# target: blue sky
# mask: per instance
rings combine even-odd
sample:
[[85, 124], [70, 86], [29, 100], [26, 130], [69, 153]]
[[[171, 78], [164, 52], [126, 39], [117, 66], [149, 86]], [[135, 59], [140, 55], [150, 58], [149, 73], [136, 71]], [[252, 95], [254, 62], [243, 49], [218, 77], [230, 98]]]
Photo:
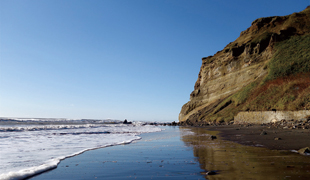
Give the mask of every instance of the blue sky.
[[310, 0], [262, 0], [258, 1], [236, 0], [123, 0], [0, 0], [0, 117], [36, 117], [112, 119], [119, 119], [157, 121], [176, 121], [182, 106], [187, 101], [197, 79], [201, 63], [201, 58], [214, 54], [236, 39], [242, 31], [248, 28], [255, 19], [262, 17], [280, 15], [286, 15], [304, 10], [310, 4]]

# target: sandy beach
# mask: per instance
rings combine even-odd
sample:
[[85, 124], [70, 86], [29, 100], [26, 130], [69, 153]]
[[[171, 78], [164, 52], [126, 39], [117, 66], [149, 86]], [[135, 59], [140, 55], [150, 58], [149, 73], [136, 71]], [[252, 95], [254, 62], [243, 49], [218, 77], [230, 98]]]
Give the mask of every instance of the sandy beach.
[[305, 147], [310, 147], [310, 129], [291, 129], [273, 128], [269, 126], [257, 125], [224, 125], [220, 126], [211, 126], [206, 129], [213, 131], [220, 131], [219, 135], [223, 137], [223, 139], [239, 143], [244, 145], [255, 146], [261, 146], [269, 149], [276, 150], [298, 150]]
[[[141, 134], [142, 139], [133, 143], [124, 145], [110, 147], [89, 151], [77, 156], [63, 160], [56, 169], [31, 178], [31, 180], [74, 179], [276, 179], [310, 179], [310, 156], [306, 156], [286, 150], [277, 150], [285, 147], [290, 150], [297, 146], [284, 145], [292, 142], [284, 136], [287, 132], [276, 132], [284, 139], [276, 142], [285, 143], [273, 145], [269, 139], [268, 135], [273, 136], [271, 131], [267, 131], [267, 135], [262, 135], [255, 133], [261, 131], [261, 126], [249, 127], [227, 126], [217, 126], [205, 128], [195, 127], [170, 127], [164, 126], [164, 131], [146, 134]], [[299, 132], [305, 137], [306, 132]], [[218, 137], [212, 140], [211, 135]]]

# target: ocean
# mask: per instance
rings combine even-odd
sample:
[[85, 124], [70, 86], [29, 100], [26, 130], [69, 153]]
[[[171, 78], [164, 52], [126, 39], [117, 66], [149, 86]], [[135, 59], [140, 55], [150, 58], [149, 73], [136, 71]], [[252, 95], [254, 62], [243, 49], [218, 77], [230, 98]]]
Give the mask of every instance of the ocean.
[[134, 122], [131, 124], [124, 124], [120, 121], [114, 120], [95, 120], [81, 119], [77, 120], [63, 119], [41, 119], [37, 118], [31, 119], [19, 118], [11, 119], [1, 118], [0, 123], [0, 180], [22, 179], [56, 168], [60, 161], [66, 158], [80, 154], [88, 150], [130, 143], [133, 141], [141, 139], [140, 134], [145, 133], [157, 132], [163, 130], [156, 126], [147, 125], [142, 122]]

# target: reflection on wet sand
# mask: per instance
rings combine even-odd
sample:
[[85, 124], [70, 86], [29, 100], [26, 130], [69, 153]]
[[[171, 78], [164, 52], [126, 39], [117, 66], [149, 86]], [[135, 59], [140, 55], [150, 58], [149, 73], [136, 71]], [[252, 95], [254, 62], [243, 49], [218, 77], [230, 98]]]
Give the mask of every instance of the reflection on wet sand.
[[[204, 128], [194, 128], [180, 127], [181, 137], [185, 144], [193, 148], [194, 156], [197, 157], [202, 169], [203, 173], [209, 171], [214, 171], [218, 174], [205, 176], [206, 179], [262, 179], [266, 180], [293, 179], [310, 179], [310, 156], [305, 156], [287, 151], [281, 151], [271, 150], [259, 147], [246, 146], [223, 140], [216, 134], [219, 132], [212, 131], [208, 131]], [[212, 135], [218, 136], [213, 141], [210, 137]], [[182, 133], [182, 131], [187, 132], [190, 130], [195, 133]]]

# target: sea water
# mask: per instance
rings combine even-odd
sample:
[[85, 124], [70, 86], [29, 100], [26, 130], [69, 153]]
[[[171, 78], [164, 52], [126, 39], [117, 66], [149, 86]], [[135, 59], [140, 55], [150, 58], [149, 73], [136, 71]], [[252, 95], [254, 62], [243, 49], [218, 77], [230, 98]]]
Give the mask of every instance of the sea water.
[[0, 121], [0, 180], [23, 179], [34, 175], [57, 167], [57, 166], [62, 159], [80, 154], [88, 150], [127, 143], [141, 139], [138, 135], [151, 132], [162, 131], [159, 127], [147, 125], [141, 122], [137, 122], [130, 124], [124, 124], [119, 121], [107, 120], [80, 120], [58, 119], [2, 119]]

